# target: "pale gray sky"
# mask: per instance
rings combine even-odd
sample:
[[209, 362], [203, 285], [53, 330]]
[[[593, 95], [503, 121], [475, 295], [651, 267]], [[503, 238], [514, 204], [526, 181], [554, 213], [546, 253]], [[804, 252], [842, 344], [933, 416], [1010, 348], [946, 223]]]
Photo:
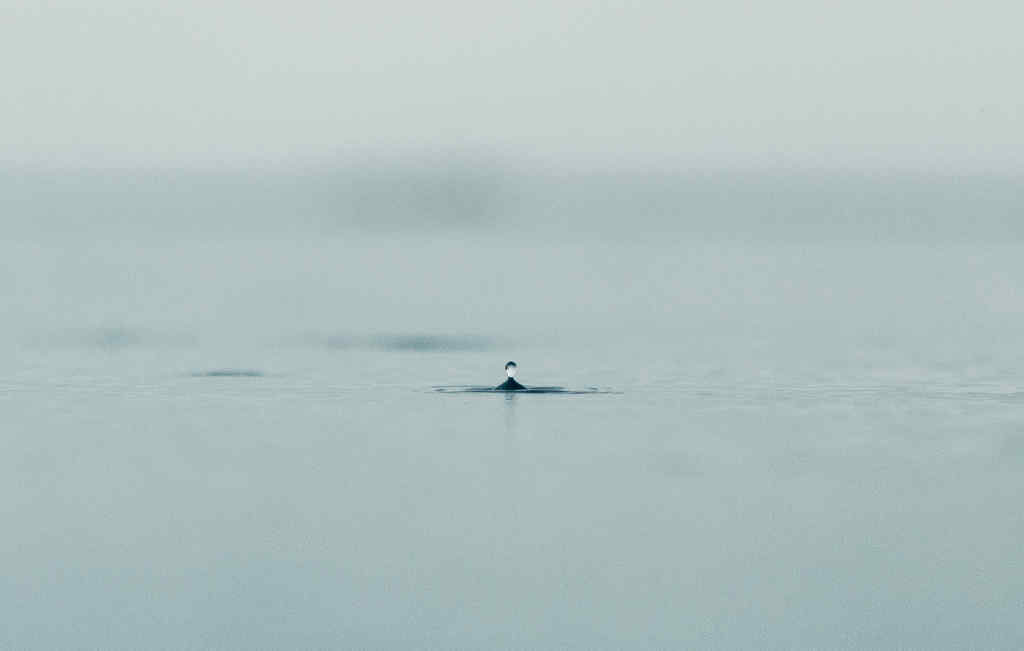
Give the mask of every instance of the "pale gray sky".
[[1024, 6], [1017, 2], [874, 1], [688, 2], [473, 1], [401, 2], [129, 2], [116, 0], [0, 2], [0, 152], [5, 162], [212, 164], [334, 155], [352, 149], [483, 149], [511, 156], [622, 161], [656, 158], [695, 166], [889, 168], [1012, 172], [1024, 166]]

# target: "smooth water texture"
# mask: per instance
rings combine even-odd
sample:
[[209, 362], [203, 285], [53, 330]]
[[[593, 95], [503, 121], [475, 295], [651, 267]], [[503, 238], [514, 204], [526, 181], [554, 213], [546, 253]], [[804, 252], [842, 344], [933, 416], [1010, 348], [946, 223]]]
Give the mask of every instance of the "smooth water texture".
[[[1018, 648], [1024, 644], [1024, 293], [1024, 250], [1018, 244], [745, 243], [687, 237], [621, 242], [464, 236], [134, 240], [26, 238], [2, 243], [6, 346], [0, 356], [1, 648], [248, 648]], [[440, 387], [495, 387], [514, 358], [523, 384], [601, 390], [587, 395], [436, 391]]]

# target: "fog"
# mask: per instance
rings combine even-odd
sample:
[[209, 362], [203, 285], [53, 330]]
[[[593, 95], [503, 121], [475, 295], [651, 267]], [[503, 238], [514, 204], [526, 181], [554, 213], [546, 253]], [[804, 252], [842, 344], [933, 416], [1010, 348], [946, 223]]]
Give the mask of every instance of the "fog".
[[564, 241], [653, 240], [672, 233], [687, 237], [749, 241], [1000, 242], [1021, 240], [1021, 178], [1009, 175], [953, 175], [705, 171], [589, 170], [519, 166], [508, 161], [454, 155], [430, 157], [382, 158], [308, 167], [205, 171], [170, 170], [10, 171], [0, 174], [0, 204], [9, 237], [66, 238], [73, 235], [150, 241], [170, 237], [336, 237], [360, 234], [452, 237], [465, 234], [528, 242], [535, 234]]
[[327, 156], [352, 149], [485, 149], [542, 159], [644, 163], [653, 157], [692, 168], [735, 166], [777, 170], [780, 166], [1006, 173], [1021, 169], [1023, 89], [1016, 82], [1024, 55], [1017, 28], [1024, 14], [1018, 3], [889, 2], [831, 3], [789, 1], [767, 5], [745, 2], [522, 2], [510, 6], [449, 0], [434, 3], [224, 2], [131, 3], [102, 0], [95, 2], [4, 3], [0, 23], [0, 147], [6, 161], [87, 166], [150, 163], [195, 166]]

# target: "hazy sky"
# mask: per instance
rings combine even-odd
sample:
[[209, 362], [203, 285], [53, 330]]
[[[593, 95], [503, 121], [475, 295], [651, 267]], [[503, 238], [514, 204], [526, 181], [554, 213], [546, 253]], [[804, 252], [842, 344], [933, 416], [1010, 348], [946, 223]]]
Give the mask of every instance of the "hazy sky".
[[7, 163], [96, 163], [148, 162], [198, 165], [336, 155], [354, 149], [474, 149], [528, 157], [631, 161], [651, 157], [695, 165], [867, 167], [1011, 172], [1024, 166], [1024, 7], [1018, 2], [797, 1], [765, 2], [626, 2], [441, 0], [433, 2], [128, 2], [113, 0], [62, 2], [0, 0], [0, 153]]

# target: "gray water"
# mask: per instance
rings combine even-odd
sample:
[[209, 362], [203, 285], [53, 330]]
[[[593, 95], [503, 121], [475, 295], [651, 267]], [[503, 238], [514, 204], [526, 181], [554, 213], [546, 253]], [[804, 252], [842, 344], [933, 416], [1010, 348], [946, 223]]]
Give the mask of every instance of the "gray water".
[[[323, 228], [316, 220], [238, 230], [150, 216], [140, 224], [120, 217], [102, 222], [23, 221], [0, 245], [4, 315], [0, 353], [0, 648], [87, 648], [1018, 648], [1024, 644], [1024, 249], [1007, 220], [1010, 192], [974, 238], [963, 239], [964, 221], [922, 209], [886, 234], [884, 219], [833, 231], [743, 229], [757, 219], [633, 222], [628, 212], [594, 225], [587, 214], [474, 227], [459, 223], [440, 229]], [[606, 393], [575, 395], [438, 394], [436, 385], [498, 385], [511, 358], [524, 384], [602, 388]], [[919, 226], [935, 222], [939, 235], [922, 235]]]

